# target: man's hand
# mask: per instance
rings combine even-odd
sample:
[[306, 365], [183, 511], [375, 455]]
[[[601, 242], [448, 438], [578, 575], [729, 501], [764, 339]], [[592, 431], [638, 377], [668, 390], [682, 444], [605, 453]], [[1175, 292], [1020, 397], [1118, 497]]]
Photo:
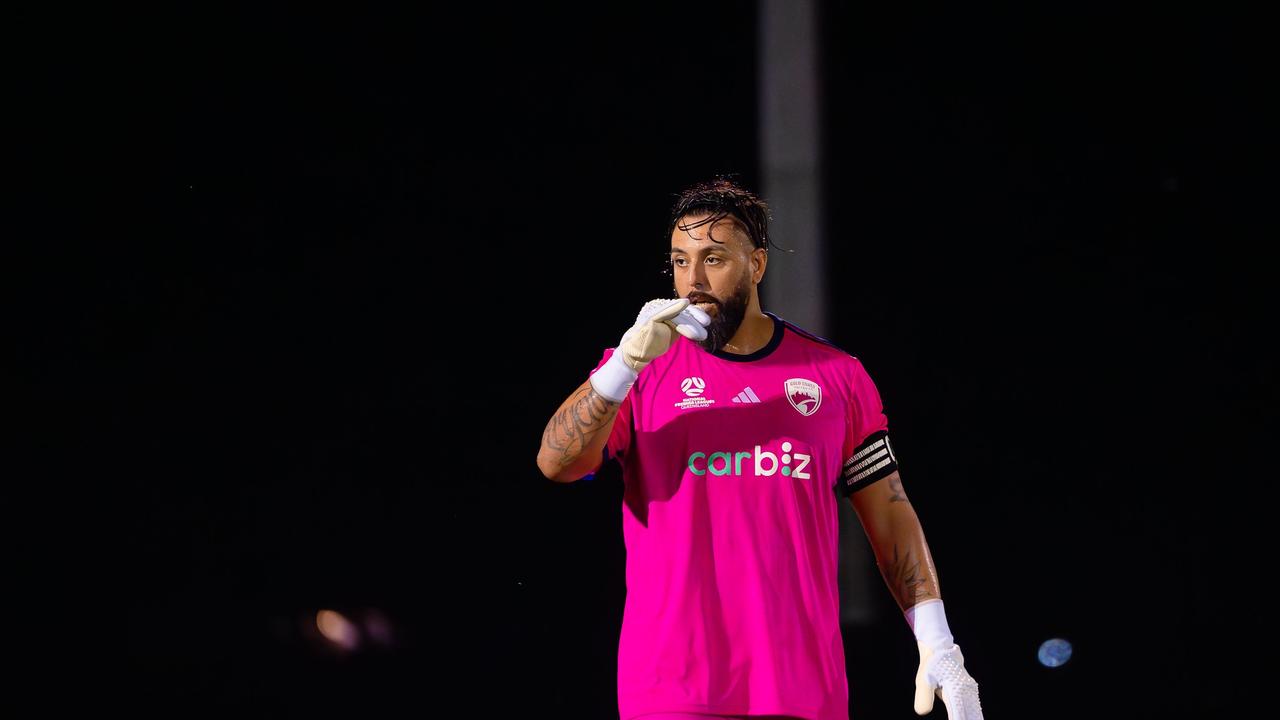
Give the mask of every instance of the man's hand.
[[651, 300], [641, 309], [633, 326], [623, 335], [616, 352], [622, 354], [624, 363], [638, 373], [653, 360], [667, 351], [674, 340], [673, 330], [697, 342], [706, 338], [705, 326], [710, 323], [710, 317], [699, 308], [691, 306], [686, 298]]
[[947, 711], [948, 720], [983, 720], [978, 691], [978, 684], [964, 668], [963, 659], [959, 646], [952, 644], [948, 649], [936, 651], [922, 643], [918, 643], [921, 658], [915, 681], [914, 711], [919, 715], [926, 715], [933, 710], [935, 696], [942, 698]]
[[614, 402], [621, 402], [642, 369], [669, 349], [674, 341], [676, 332], [698, 342], [706, 338], [706, 327], [711, 321], [710, 316], [697, 307], [690, 306], [688, 298], [651, 300], [641, 309], [633, 326], [624, 334], [609, 361], [591, 376], [591, 384], [598, 394]]

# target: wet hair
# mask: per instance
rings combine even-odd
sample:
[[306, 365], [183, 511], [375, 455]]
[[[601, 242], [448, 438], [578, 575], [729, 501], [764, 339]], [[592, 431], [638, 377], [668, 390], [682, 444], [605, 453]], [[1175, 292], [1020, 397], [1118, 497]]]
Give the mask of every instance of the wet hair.
[[[756, 195], [729, 178], [718, 175], [715, 179], [698, 183], [680, 193], [672, 210], [667, 231], [668, 239], [676, 229], [687, 230], [711, 224], [726, 217], [732, 217], [739, 222], [756, 248], [768, 249], [771, 244], [768, 234], [769, 208], [767, 204]], [[703, 214], [709, 216], [694, 223], [680, 223], [681, 218]]]

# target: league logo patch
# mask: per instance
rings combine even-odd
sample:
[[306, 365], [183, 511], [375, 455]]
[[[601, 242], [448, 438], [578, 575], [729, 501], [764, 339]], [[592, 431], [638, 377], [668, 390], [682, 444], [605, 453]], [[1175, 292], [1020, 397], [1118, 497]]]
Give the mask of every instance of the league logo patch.
[[706, 385], [703, 379], [699, 377], [687, 377], [682, 382], [680, 387], [683, 392], [690, 397], [696, 397], [702, 394]]
[[677, 408], [683, 410], [693, 408], [707, 407], [715, 403], [714, 399], [703, 397], [706, 387], [705, 379], [698, 377], [685, 377], [680, 385], [680, 390], [686, 397], [673, 405]]
[[786, 395], [792, 406], [801, 414], [805, 416], [811, 416], [817, 411], [821, 404], [822, 394], [820, 386], [810, 380], [799, 378], [793, 378], [785, 381], [785, 387]]

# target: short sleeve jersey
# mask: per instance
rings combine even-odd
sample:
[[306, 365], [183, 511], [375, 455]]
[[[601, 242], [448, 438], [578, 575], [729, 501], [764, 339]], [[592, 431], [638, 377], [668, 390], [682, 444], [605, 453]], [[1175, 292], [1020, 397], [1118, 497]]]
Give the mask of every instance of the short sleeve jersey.
[[642, 371], [619, 411], [604, 453], [622, 464], [624, 486], [623, 523], [627, 592], [618, 653], [618, 695], [621, 720], [656, 712], [783, 715], [820, 720], [847, 720], [848, 693], [839, 618], [837, 502], [896, 470], [880, 396], [860, 360], [772, 315], [775, 331], [768, 345], [750, 356], [708, 352], [683, 337]]

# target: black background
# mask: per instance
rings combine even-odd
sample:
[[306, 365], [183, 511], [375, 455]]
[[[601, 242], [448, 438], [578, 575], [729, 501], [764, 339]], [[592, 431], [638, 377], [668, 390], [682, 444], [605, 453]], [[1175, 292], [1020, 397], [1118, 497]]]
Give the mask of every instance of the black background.
[[[12, 286], [59, 321], [30, 323], [20, 383], [40, 404], [23, 436], [52, 457], [49, 474], [89, 464], [108, 528], [60, 540], [103, 578], [62, 600], [84, 613], [107, 593], [125, 605], [114, 650], [122, 707], [181, 716], [435, 715], [454, 707], [476, 716], [616, 717], [614, 673], [624, 591], [618, 468], [569, 486], [546, 482], [533, 464], [544, 421], [622, 332], [643, 300], [667, 294], [663, 233], [672, 196], [689, 183], [725, 172], [759, 188], [755, 13], [749, 3], [544, 9], [473, 6], [443, 10], [200, 9], [124, 23], [123, 32], [52, 62], [52, 79], [72, 79], [85, 98], [53, 124], [56, 162], [85, 162], [102, 193], [80, 207], [99, 228], [85, 243], [38, 242], [53, 281], [22, 279]], [[1206, 717], [1245, 702], [1253, 612], [1267, 609], [1249, 509], [1272, 475], [1260, 461], [1276, 386], [1269, 337], [1264, 181], [1261, 48], [1248, 19], [1219, 10], [1076, 4], [1037, 9], [826, 2], [820, 19], [831, 339], [864, 361], [884, 397], [906, 484], [932, 544], [952, 625], [992, 717]], [[877, 591], [881, 624], [846, 629], [853, 717], [909, 717], [916, 648], [886, 591]], [[395, 642], [344, 655], [328, 650], [306, 631], [318, 607], [387, 617]], [[1076, 656], [1056, 671], [1039, 666], [1035, 649], [1050, 636], [1072, 640]], [[58, 83], [28, 83], [39, 95], [59, 95]]]

